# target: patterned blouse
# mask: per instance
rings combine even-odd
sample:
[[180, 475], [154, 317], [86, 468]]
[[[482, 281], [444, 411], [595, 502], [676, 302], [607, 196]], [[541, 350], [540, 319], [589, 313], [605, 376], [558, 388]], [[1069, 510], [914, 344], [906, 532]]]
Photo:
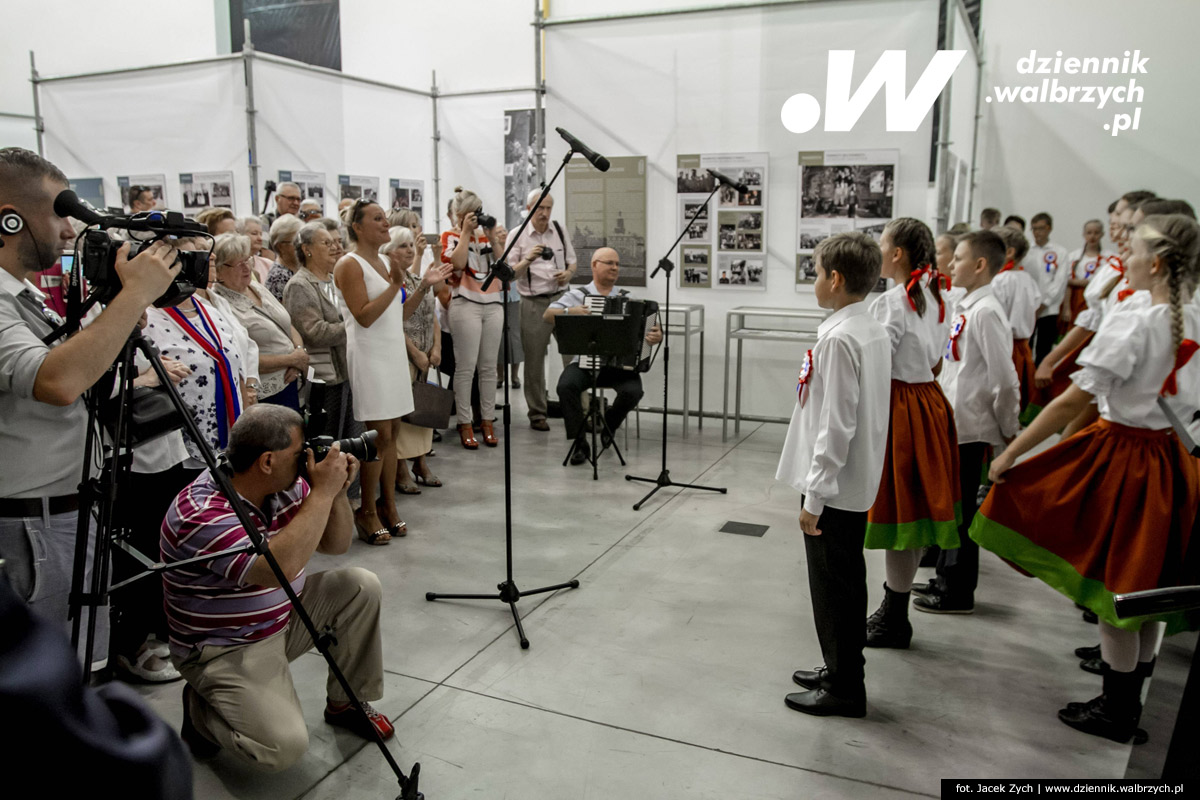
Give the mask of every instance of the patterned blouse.
[[[426, 353], [430, 351], [434, 343], [433, 339], [435, 316], [435, 307], [436, 299], [433, 291], [429, 291], [425, 295], [417, 309], [404, 322], [405, 334], [419, 350]], [[408, 271], [405, 275], [405, 287], [410, 297], [416, 291], [420, 283], [419, 277]]]

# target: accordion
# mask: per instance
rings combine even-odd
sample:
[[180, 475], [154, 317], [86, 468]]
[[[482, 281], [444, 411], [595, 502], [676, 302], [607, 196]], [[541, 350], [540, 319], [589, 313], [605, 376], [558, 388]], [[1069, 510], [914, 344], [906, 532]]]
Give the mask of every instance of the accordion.
[[658, 324], [658, 303], [651, 300], [633, 300], [623, 293], [606, 297], [601, 295], [586, 295], [584, 304], [590, 315], [603, 317], [607, 319], [640, 318], [644, 323], [636, 329], [640, 332], [639, 342], [630, 344], [634, 354], [623, 358], [610, 358], [582, 355], [579, 359], [579, 367], [584, 370], [591, 370], [606, 367], [613, 367], [629, 371], [647, 372], [652, 364], [653, 347], [645, 341], [645, 335], [650, 329]]

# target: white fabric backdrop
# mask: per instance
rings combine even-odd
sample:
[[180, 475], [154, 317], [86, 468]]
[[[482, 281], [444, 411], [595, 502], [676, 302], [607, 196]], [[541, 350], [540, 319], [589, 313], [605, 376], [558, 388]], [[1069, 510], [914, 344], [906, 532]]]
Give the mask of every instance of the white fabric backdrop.
[[[767, 294], [751, 296], [718, 290], [672, 289], [672, 301], [706, 304], [706, 405], [708, 411], [720, 411], [726, 310], [737, 305], [816, 306], [811, 294], [793, 291], [798, 150], [898, 148], [897, 214], [926, 215], [931, 125], [929, 118], [913, 133], [886, 133], [882, 94], [874, 99], [852, 132], [824, 133], [821, 124], [805, 135], [791, 134], [781, 125], [779, 113], [784, 100], [800, 91], [824, 99], [828, 49], [857, 50], [853, 83], [856, 87], [885, 48], [907, 50], [909, 88], [935, 50], [938, 1], [846, 0], [781, 8], [569, 26], [547, 29], [548, 130], [561, 125], [604, 155], [648, 155], [648, 261], [654, 264], [676, 237], [675, 158], [677, 153], [770, 152]], [[794, 404], [795, 377], [803, 354], [785, 343], [753, 342], [745, 346], [744, 413], [786, 417]], [[681, 406], [682, 341], [673, 345], [672, 406]], [[551, 132], [547, 168], [556, 166], [566, 151], [566, 145]], [[646, 382], [648, 404], [658, 404], [660, 365]], [[662, 300], [662, 276], [645, 293]], [[695, 408], [697, 370], [693, 369], [692, 404]]]

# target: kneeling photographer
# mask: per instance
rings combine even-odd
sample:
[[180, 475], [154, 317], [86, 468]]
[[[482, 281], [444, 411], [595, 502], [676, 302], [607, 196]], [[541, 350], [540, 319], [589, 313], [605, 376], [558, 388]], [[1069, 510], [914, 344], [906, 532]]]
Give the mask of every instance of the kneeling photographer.
[[[287, 665], [314, 646], [313, 642], [265, 559], [249, 550], [229, 553], [230, 549], [247, 548], [251, 540], [207, 469], [177, 497], [162, 527], [162, 557], [167, 563], [211, 555], [217, 556], [164, 574], [164, 593], [171, 634], [171, 658], [185, 678], [183, 738], [198, 758], [213, 756], [222, 748], [250, 764], [273, 771], [286, 768], [307, 752], [308, 732]], [[346, 493], [361, 460], [375, 458], [373, 434], [332, 444], [328, 439], [305, 443], [301, 415], [283, 406], [260, 404], [248, 408], [231, 428], [225, 453], [233, 485], [318, 630], [331, 632], [335, 640], [328, 650], [357, 695], [367, 701], [383, 697], [383, 671], [379, 621], [381, 586], [376, 574], [359, 568], [336, 569], [305, 576], [305, 568], [315, 552], [337, 555], [348, 550], [355, 525]], [[365, 738], [390, 738], [394, 731], [388, 719], [364, 702], [365, 716], [350, 706], [346, 693], [331, 673], [327, 682], [326, 722], [347, 728]]]
[[[79, 494], [88, 413], [81, 396], [106, 373], [121, 351], [143, 312], [171, 286], [180, 269], [173, 246], [158, 240], [128, 260], [129, 244], [117, 251], [113, 266], [122, 287], [83, 331], [47, 344], [43, 342], [63, 321], [44, 307], [42, 294], [28, 281], [29, 274], [51, 268], [76, 236], [68, 220], [55, 211], [55, 198], [69, 186], [60, 169], [27, 149], [8, 147], [0, 149], [0, 454], [0, 554], [14, 589], [35, 611], [56, 624], [66, 625], [79, 511]], [[107, 614], [98, 619], [98, 653], [106, 650]]]

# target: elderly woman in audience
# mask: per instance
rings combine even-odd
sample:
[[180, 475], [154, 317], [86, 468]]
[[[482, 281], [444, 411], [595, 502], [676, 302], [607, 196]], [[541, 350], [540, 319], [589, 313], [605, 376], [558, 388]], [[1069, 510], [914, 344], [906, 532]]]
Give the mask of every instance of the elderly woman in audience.
[[323, 216], [323, 210], [321, 202], [314, 198], [308, 198], [302, 201], [297, 215], [300, 220], [305, 223], [315, 221], [319, 219]]
[[300, 267], [285, 288], [283, 304], [304, 342], [315, 379], [325, 383], [325, 399], [322, 410], [327, 414], [324, 433], [335, 438], [359, 435], [362, 429], [350, 412], [345, 323], [339, 311], [337, 293], [332, 274], [340, 249], [334, 236], [319, 221], [306, 223], [297, 234], [295, 248]]
[[436, 260], [440, 260], [440, 254], [436, 254], [423, 233], [423, 222], [420, 214], [410, 209], [392, 211], [388, 218], [393, 227], [398, 225], [409, 229], [413, 235], [416, 248], [416, 256], [415, 263], [418, 268], [418, 274], [422, 274]]
[[205, 225], [210, 235], [216, 236], [222, 233], [234, 232], [236, 227], [236, 219], [231, 209], [211, 207], [203, 209], [195, 215], [195, 221]]
[[[403, 320], [410, 378], [413, 382], [426, 380], [430, 369], [436, 369], [441, 361], [441, 348], [440, 335], [434, 309], [436, 303], [435, 292], [425, 292], [418, 307]], [[426, 455], [431, 451], [433, 429], [414, 425], [401, 421], [397, 427], [396, 444], [398, 462], [395, 488], [403, 494], [420, 494], [417, 483], [432, 487], [442, 485], [426, 464]], [[379, 250], [388, 259], [390, 267], [401, 271], [408, 294], [416, 294], [420, 283], [420, 273], [416, 258], [416, 245], [413, 232], [405, 226], [393, 226], [389, 230], [390, 241]], [[416, 482], [410, 477], [407, 460], [412, 460]], [[431, 285], [435, 291], [441, 280]]]
[[391, 240], [386, 215], [378, 203], [362, 199], [346, 208], [344, 221], [354, 248], [335, 266], [335, 283], [340, 292], [343, 316], [346, 322], [348, 362], [355, 417], [377, 433], [377, 446], [381, 461], [362, 464], [362, 504], [355, 518], [360, 537], [371, 545], [387, 544], [393, 536], [406, 536], [407, 529], [396, 508], [394, 486], [397, 468], [396, 437], [400, 417], [414, 410], [410, 375], [405, 371], [396, 369], [396, 358], [405, 349], [404, 317], [415, 312], [432, 285], [444, 279], [447, 272], [439, 269], [428, 272], [411, 293], [407, 292], [405, 274], [398, 264], [390, 264], [378, 251]]
[[303, 223], [294, 215], [287, 214], [277, 218], [271, 225], [269, 233], [270, 246], [276, 255], [276, 260], [269, 272], [265, 285], [270, 294], [278, 301], [282, 301], [283, 289], [299, 267], [299, 263], [296, 257], [294, 240]]
[[274, 262], [272, 258], [268, 258], [265, 254], [272, 252], [264, 248], [264, 233], [261, 219], [255, 216], [245, 216], [237, 219], [235, 228], [236, 232], [248, 237], [251, 243], [251, 254], [253, 262], [252, 272], [259, 283], [265, 284], [270, 270]]
[[251, 278], [250, 240], [238, 234], [223, 234], [217, 238], [213, 254], [218, 281], [213, 293], [227, 301], [236, 317], [259, 347], [259, 401], [277, 404], [299, 410], [299, 380], [308, 367], [309, 358], [300, 335], [293, 326], [286, 310], [273, 296]]
[[346, 245], [343, 230], [343, 226], [336, 220], [327, 217], [323, 217], [316, 221], [323, 226], [332, 236], [332, 246], [334, 250], [335, 262], [345, 254], [346, 250]]

